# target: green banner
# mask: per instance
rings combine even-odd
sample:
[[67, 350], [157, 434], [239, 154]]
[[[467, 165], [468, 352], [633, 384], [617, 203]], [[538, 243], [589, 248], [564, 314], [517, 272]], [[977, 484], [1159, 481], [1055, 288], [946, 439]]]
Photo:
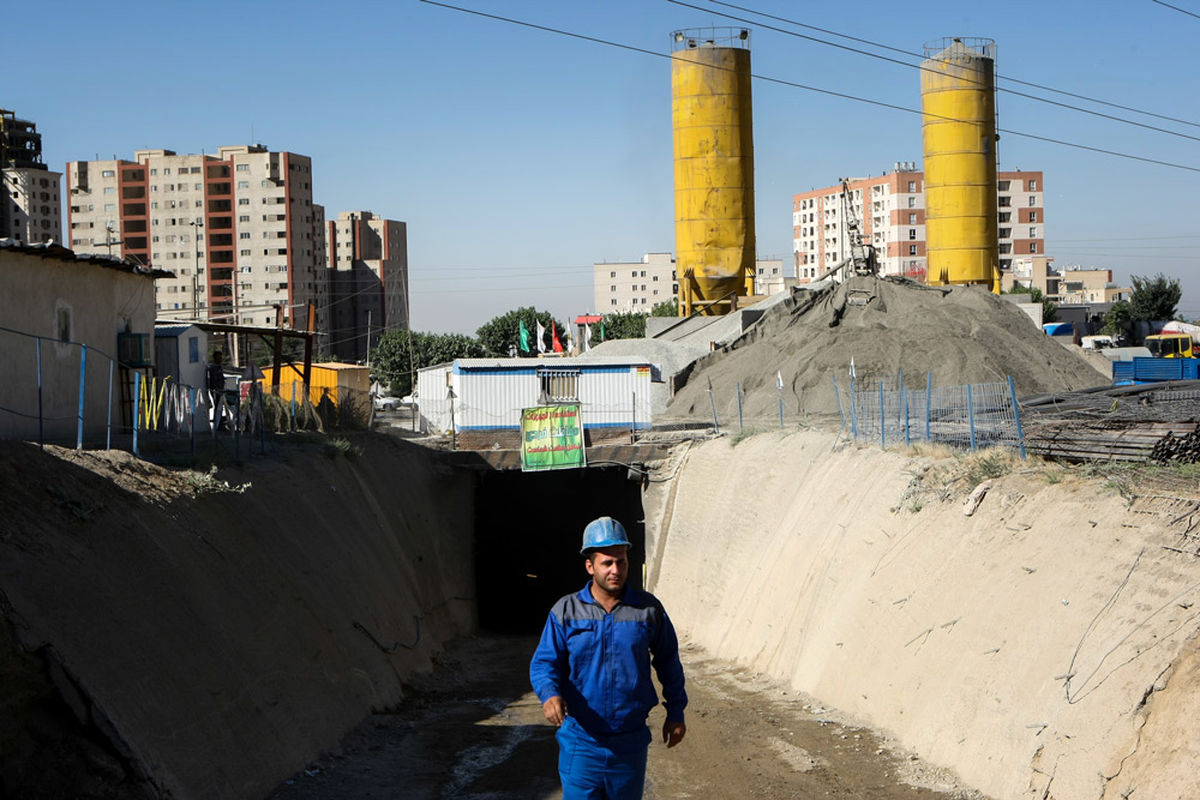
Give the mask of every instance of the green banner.
[[536, 471], [585, 467], [584, 435], [579, 404], [564, 404], [534, 407], [522, 410], [521, 427], [521, 454], [523, 471]]

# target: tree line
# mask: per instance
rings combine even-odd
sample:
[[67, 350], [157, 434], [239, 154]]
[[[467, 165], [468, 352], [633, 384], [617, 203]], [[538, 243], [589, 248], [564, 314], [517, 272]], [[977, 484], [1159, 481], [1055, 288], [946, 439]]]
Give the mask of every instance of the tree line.
[[[385, 333], [371, 351], [372, 372], [393, 394], [403, 396], [411, 393], [417, 370], [461, 358], [500, 357], [536, 357], [539, 352], [536, 340], [537, 324], [544, 328], [542, 344], [547, 352], [552, 351], [553, 331], [557, 331], [560, 342], [566, 345], [568, 327], [549, 313], [528, 305], [512, 310], [493, 318], [479, 327], [474, 335], [393, 330]], [[625, 312], [600, 315], [600, 320], [588, 326], [591, 330], [591, 347], [612, 339], [644, 338], [648, 316], [677, 316], [677, 300], [673, 299], [653, 306], [649, 313]], [[521, 348], [521, 323], [528, 332], [528, 352]], [[575, 340], [576, 349], [582, 349], [584, 343]]]

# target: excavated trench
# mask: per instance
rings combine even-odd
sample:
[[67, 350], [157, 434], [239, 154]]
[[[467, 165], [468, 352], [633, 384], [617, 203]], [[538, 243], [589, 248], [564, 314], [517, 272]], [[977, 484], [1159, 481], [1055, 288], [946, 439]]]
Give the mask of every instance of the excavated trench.
[[549, 609], [558, 598], [583, 586], [587, 578], [579, 553], [582, 529], [598, 516], [611, 516], [624, 524], [631, 541], [631, 583], [640, 587], [645, 556], [641, 482], [624, 467], [595, 467], [529, 474], [513, 470], [480, 472], [475, 496], [474, 542], [476, 589], [480, 629], [503, 633], [540, 633]]
[[[943, 469], [978, 474], [969, 461], [840, 446], [833, 435], [808, 430], [710, 442], [681, 449], [648, 485], [622, 466], [539, 474], [474, 468], [387, 437], [365, 437], [344, 448], [300, 443], [208, 475], [166, 469], [130, 456], [0, 444], [0, 604], [6, 636], [0, 642], [0, 796], [105, 798], [263, 798], [291, 776], [328, 775], [342, 762], [339, 741], [363, 722], [395, 732], [407, 765], [425, 770], [431, 798], [443, 796], [436, 759], [422, 757], [421, 708], [447, 709], [460, 724], [442, 742], [480, 737], [471, 753], [509, 753], [507, 777], [545, 776], [555, 750], [536, 703], [526, 697], [522, 663], [555, 598], [584, 585], [578, 538], [586, 521], [604, 514], [622, 520], [634, 541], [634, 578], [662, 598], [681, 632], [694, 674], [709, 672], [719, 692], [699, 681], [686, 749], [650, 758], [659, 798], [704, 794], [725, 779], [759, 797], [786, 797], [809, 779], [808, 794], [888, 798], [931, 795], [873, 792], [883, 773], [864, 776], [861, 791], [839, 780], [884, 751], [850, 723], [867, 724], [995, 798], [1116, 799], [1136, 790], [1149, 797], [1195, 797], [1200, 790], [1188, 769], [1197, 736], [1195, 657], [1200, 604], [1194, 525], [1198, 496], [1164, 488], [1117, 493], [1105, 483], [1048, 466], [1013, 465], [965, 515], [962, 502], [978, 481], [939, 482]], [[451, 680], [424, 694], [411, 688], [457, 659], [488, 681], [513, 676], [512, 693], [473, 700]], [[54, 750], [68, 751], [59, 773], [80, 783], [36, 793]], [[548, 787], [521, 795], [477, 780], [455, 797], [554, 797]], [[809, 706], [846, 760], [790, 715]], [[482, 630], [506, 643], [499, 651], [452, 646]], [[836, 721], [825, 704], [850, 715]]]

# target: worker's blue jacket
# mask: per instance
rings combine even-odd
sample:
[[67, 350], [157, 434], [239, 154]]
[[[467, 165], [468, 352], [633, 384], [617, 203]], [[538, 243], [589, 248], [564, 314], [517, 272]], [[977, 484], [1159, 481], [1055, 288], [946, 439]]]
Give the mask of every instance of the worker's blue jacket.
[[592, 598], [589, 582], [580, 592], [562, 597], [552, 608], [530, 666], [531, 683], [541, 703], [558, 694], [565, 702], [568, 715], [594, 738], [643, 730], [650, 710], [659, 702], [649, 671], [652, 665], [662, 686], [668, 721], [683, 721], [687, 699], [675, 631], [660, 601], [649, 593], [626, 587], [622, 598], [609, 614]]

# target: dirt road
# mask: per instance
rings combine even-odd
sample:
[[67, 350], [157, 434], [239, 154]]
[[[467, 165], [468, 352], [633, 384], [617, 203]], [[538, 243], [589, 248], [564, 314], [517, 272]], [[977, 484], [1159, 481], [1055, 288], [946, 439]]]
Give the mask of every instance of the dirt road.
[[[267, 800], [325, 800], [399, 798], [410, 800], [556, 800], [561, 797], [556, 774], [556, 743], [535, 696], [528, 690], [527, 665], [536, 640], [531, 637], [483, 636], [451, 645], [433, 675], [421, 679], [406, 702], [392, 713], [374, 715], [346, 737], [341, 746], [278, 788]], [[979, 799], [979, 794], [957, 788], [949, 776], [889, 750], [874, 734], [842, 723], [837, 714], [789, 691], [683, 644], [689, 699], [687, 739], [672, 751], [655, 741], [650, 750], [646, 799], [673, 800], [680, 798], [852, 798], [856, 800]], [[662, 711], [652, 713], [651, 727], [661, 725]]]

